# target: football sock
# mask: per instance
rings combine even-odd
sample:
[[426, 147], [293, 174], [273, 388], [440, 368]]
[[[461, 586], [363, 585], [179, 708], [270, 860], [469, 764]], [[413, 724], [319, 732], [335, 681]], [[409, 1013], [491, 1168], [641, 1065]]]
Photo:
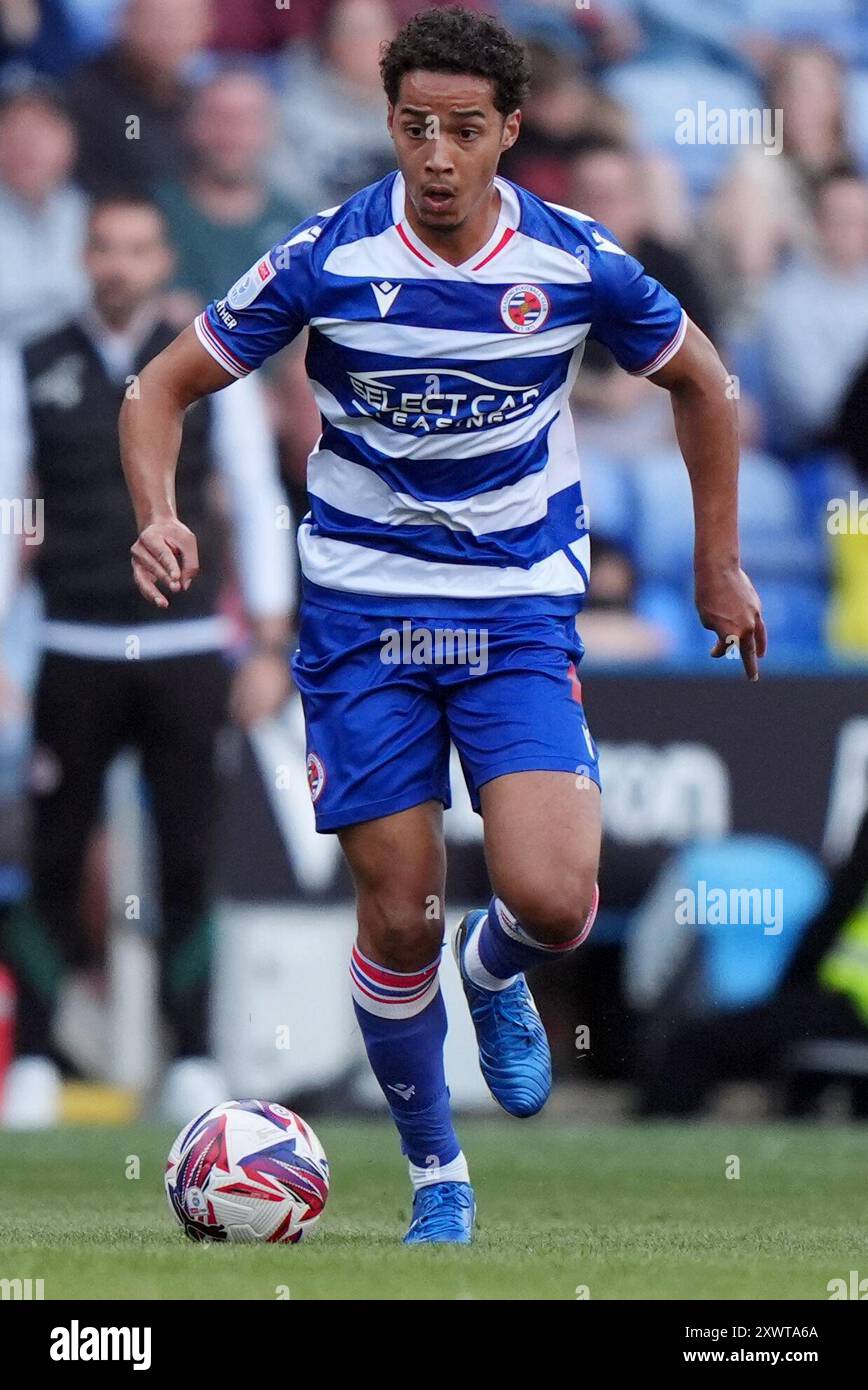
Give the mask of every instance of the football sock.
[[409, 1167], [411, 1183], [415, 1191], [422, 1187], [433, 1183], [450, 1181], [461, 1182], [469, 1182], [468, 1166], [463, 1152], [459, 1151], [458, 1155], [450, 1163], [437, 1166], [431, 1165], [425, 1168], [418, 1167], [410, 1161]]
[[472, 934], [464, 953], [464, 968], [471, 981], [481, 988], [498, 991], [511, 986], [519, 974], [534, 966], [555, 960], [575, 950], [588, 936], [596, 916], [599, 900], [599, 887], [595, 885], [593, 902], [582, 930], [574, 940], [554, 945], [544, 944], [535, 940], [508, 910], [499, 898], [492, 898], [486, 917], [479, 929]]
[[410, 973], [394, 972], [370, 960], [354, 944], [350, 966], [351, 986], [355, 1011], [371, 1067], [384, 1094], [401, 1139], [403, 1152], [408, 1158], [414, 1187], [441, 1181], [467, 1181], [467, 1168], [453, 1127], [443, 1057], [447, 1020], [438, 977], [440, 956], [423, 969]]

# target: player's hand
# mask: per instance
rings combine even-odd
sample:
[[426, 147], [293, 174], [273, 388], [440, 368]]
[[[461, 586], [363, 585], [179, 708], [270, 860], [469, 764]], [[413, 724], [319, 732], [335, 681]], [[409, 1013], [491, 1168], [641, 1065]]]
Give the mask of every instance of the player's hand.
[[199, 572], [198, 550], [195, 535], [175, 517], [149, 524], [144, 528], [131, 548], [133, 576], [140, 593], [158, 608], [167, 609], [169, 601], [157, 586], [162, 584], [172, 593], [186, 591]]
[[738, 566], [723, 566], [697, 569], [695, 591], [696, 604], [703, 626], [716, 633], [718, 638], [711, 652], [711, 657], [718, 658], [734, 651], [741, 657], [747, 677], [752, 681], [759, 680], [758, 661], [766, 654], [767, 636], [759, 598], [748, 576]]
[[239, 668], [233, 681], [230, 699], [230, 712], [237, 722], [247, 729], [264, 719], [274, 716], [283, 708], [290, 696], [292, 684], [288, 662], [284, 657], [271, 652], [258, 652], [249, 657]]

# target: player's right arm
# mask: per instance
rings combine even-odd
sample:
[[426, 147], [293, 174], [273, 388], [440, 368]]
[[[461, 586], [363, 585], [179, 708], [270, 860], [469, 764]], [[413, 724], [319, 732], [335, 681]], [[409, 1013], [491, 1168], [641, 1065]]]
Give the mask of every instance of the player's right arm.
[[186, 410], [197, 400], [228, 385], [236, 378], [221, 366], [201, 345], [193, 327], [189, 327], [145, 367], [138, 380], [138, 391], [125, 399], [119, 421], [122, 465], [134, 507], [139, 535], [131, 550], [134, 579], [141, 594], [158, 608], [168, 608], [168, 600], [158, 587], [162, 583], [171, 593], [187, 589], [198, 573], [199, 565], [196, 538], [176, 515], [175, 476]]
[[718, 636], [710, 656], [717, 658], [728, 653], [734, 640], [748, 678], [758, 680], [758, 661], [766, 652], [766, 633], [759, 598], [738, 560], [738, 478], [739, 450], [736, 406], [728, 389], [730, 379], [713, 345], [685, 314], [677, 300], [614, 241], [608, 231], [598, 225], [590, 230], [595, 299], [592, 335], [609, 348], [619, 365], [633, 375], [646, 378], [671, 393], [678, 443], [689, 474], [693, 494], [695, 525], [694, 565], [696, 602], [701, 622]]

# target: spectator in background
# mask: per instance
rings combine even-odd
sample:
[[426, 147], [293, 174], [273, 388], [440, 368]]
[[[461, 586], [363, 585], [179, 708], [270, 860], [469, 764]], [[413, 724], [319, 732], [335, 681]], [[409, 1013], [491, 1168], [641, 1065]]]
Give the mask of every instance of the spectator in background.
[[817, 185], [833, 172], [854, 167], [846, 129], [844, 75], [839, 59], [820, 44], [803, 42], [782, 46], [770, 69], [765, 104], [773, 113], [778, 137], [782, 139], [782, 154], [768, 156], [758, 144], [745, 147], [734, 161], [709, 206], [703, 240], [707, 254], [706, 267], [711, 284], [717, 284], [734, 325], [751, 313], [758, 291], [780, 263], [784, 253], [810, 245], [814, 195]]
[[166, 216], [177, 257], [174, 284], [194, 299], [189, 319], [209, 300], [222, 294], [270, 246], [285, 236], [305, 215], [292, 203], [270, 192], [264, 176], [264, 163], [274, 138], [275, 103], [270, 89], [254, 71], [236, 69], [215, 77], [197, 92], [185, 124], [190, 169], [185, 179], [160, 184], [154, 192]]
[[629, 124], [627, 114], [582, 74], [574, 60], [538, 42], [530, 42], [528, 46], [532, 71], [530, 95], [523, 108], [520, 139], [501, 159], [501, 171], [504, 176], [522, 185], [546, 200], [569, 205], [572, 161], [584, 140], [593, 135], [626, 139]]
[[[402, 25], [410, 20], [418, 11], [447, 6], [458, 2], [458, 0], [393, 0], [392, 7], [397, 24]], [[463, 8], [473, 11], [488, 13], [497, 11], [502, 7], [491, 0], [460, 0]]]
[[[174, 595], [170, 609], [147, 605], [133, 583], [129, 551], [137, 529], [120, 465], [117, 419], [119, 405], [145, 363], [174, 337], [174, 329], [160, 318], [158, 293], [172, 268], [160, 210], [150, 203], [116, 198], [97, 203], [91, 215], [85, 261], [93, 283], [93, 301], [84, 312], [27, 347], [18, 373], [18, 400], [8, 386], [1, 399], [8, 416], [0, 422], [0, 494], [24, 496], [24, 462], [15, 441], [22, 416], [29, 420], [30, 462], [44, 507], [44, 533], [35, 564], [45, 609], [34, 717], [34, 739], [41, 776], [33, 786], [32, 908], [11, 921], [8, 959], [14, 964], [21, 1002], [18, 1054], [4, 1099], [6, 1124], [29, 1128], [57, 1122], [58, 1077], [52, 1058], [52, 1018], [60, 980], [69, 969], [98, 965], [82, 926], [79, 895], [89, 836], [99, 821], [105, 774], [116, 753], [130, 745], [139, 752], [153, 807], [161, 884], [161, 1005], [172, 1034], [172, 1058], [162, 1105], [174, 1123], [229, 1096], [209, 1058], [209, 874], [218, 800], [214, 750], [229, 707], [248, 726], [280, 709], [289, 692], [287, 649], [292, 598], [289, 533], [277, 525], [284, 497], [277, 481], [275, 452], [258, 381], [237, 382], [191, 410], [185, 428], [178, 482], [185, 511], [197, 518], [202, 572], [195, 589]], [[227, 490], [252, 649], [231, 683], [225, 652], [232, 628], [220, 611], [225, 529], [214, 500], [218, 481]], [[42, 953], [26, 950], [35, 935]]]
[[[685, 64], [703, 61], [736, 69], [762, 67], [777, 51], [783, 40], [794, 34], [826, 39], [833, 35], [841, 51], [863, 54], [866, 36], [861, 0], [825, 0], [821, 6], [814, 0], [728, 0], [721, 4], [696, 3], [692, 0], [641, 0], [641, 16], [650, 56], [665, 55], [669, 61]], [[630, 0], [631, 9], [640, 7]]]
[[0, 0], [0, 64], [17, 63], [26, 69], [55, 78], [62, 78], [76, 65], [83, 51], [77, 26], [69, 10], [68, 0]]
[[69, 181], [77, 150], [74, 129], [57, 96], [45, 86], [33, 86], [7, 96], [0, 106], [0, 339], [20, 345], [36, 334], [50, 330], [83, 305], [87, 295], [87, 283], [80, 262], [85, 236], [86, 200], [82, 192]]
[[280, 5], [274, 0], [258, 4], [251, 0], [213, 0], [213, 29], [211, 46], [216, 52], [249, 55], [265, 55], [275, 53], [285, 45], [311, 39], [316, 34], [333, 0], [286, 0]]
[[647, 159], [617, 140], [591, 137], [582, 142], [572, 162], [569, 205], [594, 217], [615, 235], [622, 247], [643, 264], [647, 273], [665, 285], [680, 301], [689, 317], [714, 341], [716, 334], [712, 308], [703, 284], [696, 272], [690, 254], [682, 247], [666, 244], [652, 231], [652, 209], [647, 177]]
[[768, 377], [772, 435], [780, 448], [796, 453], [828, 440], [849, 382], [868, 350], [868, 184], [845, 172], [828, 177], [818, 191], [816, 203], [816, 249], [801, 253], [771, 280], [762, 298], [755, 335]]
[[[273, 54], [288, 44], [314, 41], [324, 28], [328, 14], [336, 0], [283, 0], [283, 8], [278, 8], [278, 0], [257, 3], [253, 0], [214, 0], [214, 32], [211, 46], [218, 53], [231, 53], [260, 56]], [[399, 22], [406, 22], [418, 10], [456, 2], [452, 0], [394, 0], [393, 8]], [[496, 8], [489, 0], [463, 0], [464, 8], [485, 11]]]
[[636, 20], [624, 10], [618, 0], [586, 0], [582, 3], [565, 4], [562, 0], [500, 0], [496, 7], [500, 20], [525, 42], [537, 40], [552, 50], [576, 57], [580, 61], [600, 65], [625, 61], [634, 55], [641, 41], [641, 29]]
[[814, 183], [836, 169], [853, 164], [847, 131], [846, 116], [845, 71], [838, 57], [818, 42], [786, 45], [775, 58], [770, 70], [767, 93], [768, 106], [783, 111], [784, 155], [802, 184], [803, 195], [808, 199]]
[[594, 538], [592, 542], [592, 556], [593, 583], [576, 623], [586, 652], [584, 664], [654, 661], [668, 654], [674, 646], [671, 634], [635, 612], [636, 577], [631, 558], [622, 546], [602, 538]]
[[379, 72], [380, 43], [395, 33], [395, 21], [388, 0], [335, 0], [314, 44], [299, 54], [288, 55], [281, 74], [280, 133], [269, 171], [274, 187], [303, 208], [306, 215], [341, 203], [353, 192], [383, 176], [395, 166], [391, 141], [386, 129]]
[[189, 75], [192, 61], [206, 46], [210, 36], [210, 0], [130, 0], [121, 18], [118, 43], [78, 72], [69, 89], [69, 102], [78, 128], [80, 144], [78, 176], [86, 190], [95, 194], [119, 189], [144, 194], [161, 178], [181, 175], [183, 164], [182, 119], [190, 99]]
[[[679, 297], [688, 315], [713, 336], [714, 326], [708, 298], [685, 251], [666, 245], [651, 233], [651, 207], [644, 160], [621, 141], [602, 137], [585, 137], [571, 161], [567, 205], [598, 220], [656, 278]], [[639, 454], [653, 444], [672, 442], [671, 412], [658, 389], [642, 377], [625, 374], [603, 345], [591, 340], [587, 344], [580, 373], [572, 397], [580, 446], [628, 455]]]

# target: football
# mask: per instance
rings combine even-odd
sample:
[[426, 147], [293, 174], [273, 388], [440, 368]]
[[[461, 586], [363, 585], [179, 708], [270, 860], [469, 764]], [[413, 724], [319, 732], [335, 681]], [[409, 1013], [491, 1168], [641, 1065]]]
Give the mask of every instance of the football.
[[329, 1191], [329, 1166], [324, 1150], [312, 1129], [298, 1115], [278, 1104], [257, 1100], [226, 1102], [202, 1113], [181, 1131], [169, 1152], [164, 1183], [172, 1212], [189, 1238], [198, 1241], [242, 1243], [295, 1243], [311, 1233], [323, 1212]]

